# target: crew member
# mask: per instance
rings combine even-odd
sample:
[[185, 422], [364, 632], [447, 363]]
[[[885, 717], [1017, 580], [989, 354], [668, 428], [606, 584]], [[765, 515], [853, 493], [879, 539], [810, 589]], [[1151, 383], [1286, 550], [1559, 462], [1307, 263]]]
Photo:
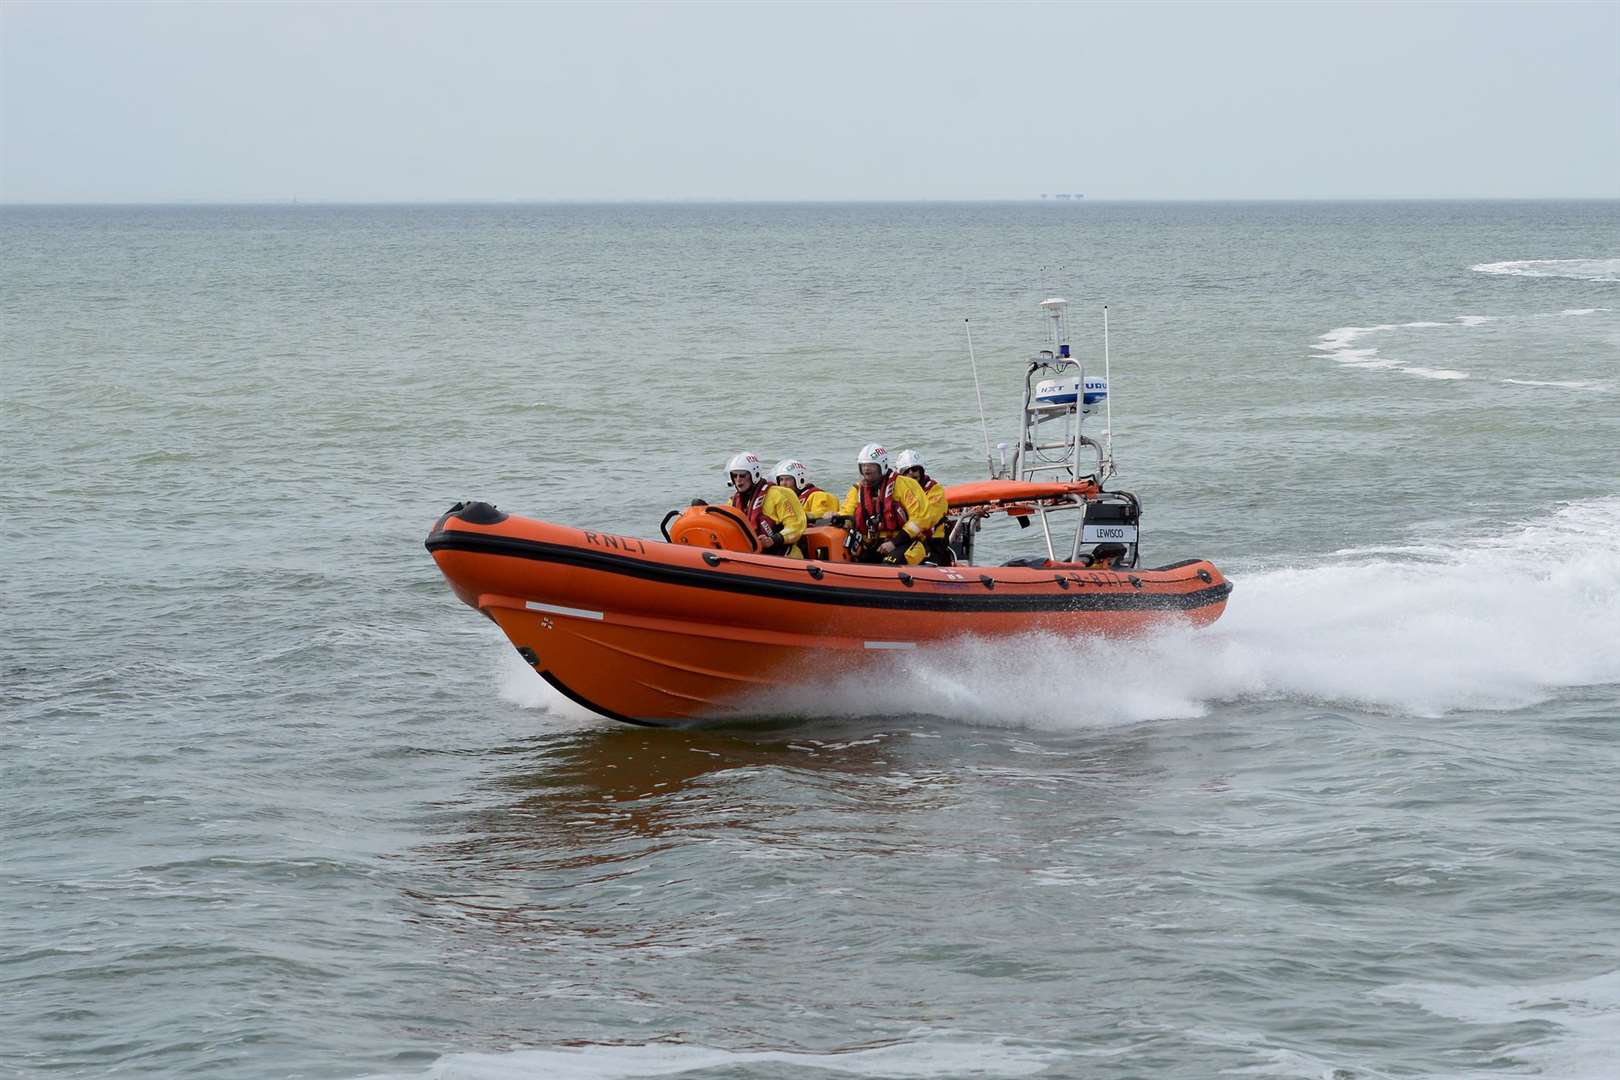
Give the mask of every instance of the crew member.
[[879, 444], [869, 443], [856, 455], [861, 478], [848, 492], [841, 507], [841, 514], [848, 519], [860, 543], [858, 554], [860, 561], [918, 564], [927, 556], [926, 546], [920, 539], [926, 535], [926, 527], [918, 523], [928, 521], [927, 498], [915, 481], [892, 471], [888, 452]]
[[799, 541], [807, 525], [803, 508], [796, 493], [792, 489], [764, 482], [761, 461], [755, 453], [745, 451], [732, 456], [727, 466], [730, 484], [736, 490], [731, 499], [731, 506], [745, 516], [758, 537], [761, 553], [794, 558], [804, 558]]
[[947, 542], [948, 526], [945, 520], [949, 510], [945, 488], [927, 474], [923, 455], [917, 450], [908, 448], [899, 454], [895, 463], [896, 472], [915, 481], [924, 492], [928, 507], [924, 536], [929, 559], [938, 565], [951, 565], [954, 561]]
[[796, 493], [802, 505], [807, 519], [811, 521], [824, 521], [839, 512], [839, 503], [836, 497], [809, 482], [806, 468], [799, 460], [785, 459], [776, 465], [774, 474], [777, 484], [791, 489]]

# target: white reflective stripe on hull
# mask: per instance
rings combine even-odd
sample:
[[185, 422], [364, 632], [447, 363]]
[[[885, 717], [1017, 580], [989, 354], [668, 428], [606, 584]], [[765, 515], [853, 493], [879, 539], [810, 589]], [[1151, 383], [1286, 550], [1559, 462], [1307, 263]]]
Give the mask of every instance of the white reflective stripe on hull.
[[865, 641], [864, 648], [870, 650], [907, 650], [916, 648], [916, 644], [912, 642], [894, 641]]
[[562, 606], [546, 604], [534, 601], [525, 601], [525, 607], [530, 610], [545, 612], [560, 615], [601, 621], [604, 617], [602, 612], [571, 608]]

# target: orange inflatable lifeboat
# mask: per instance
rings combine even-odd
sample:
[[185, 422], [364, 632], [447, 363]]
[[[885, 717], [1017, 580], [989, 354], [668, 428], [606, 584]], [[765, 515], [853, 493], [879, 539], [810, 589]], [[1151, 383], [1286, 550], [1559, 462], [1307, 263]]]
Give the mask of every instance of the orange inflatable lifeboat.
[[[811, 699], [783, 701], [780, 689], [803, 679], [826, 680], [947, 639], [1002, 637], [1027, 633], [1124, 635], [1172, 620], [1203, 625], [1220, 617], [1233, 587], [1212, 564], [1198, 559], [1152, 569], [1138, 568], [1140, 504], [1129, 492], [1104, 490], [1098, 480], [1113, 474], [1112, 451], [1080, 434], [1083, 419], [1106, 401], [1106, 379], [1088, 378], [1067, 344], [1061, 299], [1040, 305], [1053, 322], [1053, 347], [1028, 362], [1021, 434], [1011, 465], [990, 463], [991, 479], [947, 488], [949, 535], [938, 565], [899, 566], [852, 561], [844, 528], [816, 524], [804, 534], [807, 559], [762, 554], [747, 520], [729, 506], [695, 506], [666, 515], [661, 540], [573, 528], [507, 514], [484, 502], [458, 503], [435, 522], [425, 544], [458, 597], [496, 622], [537, 673], [564, 695], [606, 717], [638, 724], [673, 724], [760, 710], [813, 713]], [[1046, 552], [989, 566], [974, 565], [978, 533], [996, 520], [1039, 525]], [[1096, 466], [1086, 475], [1076, 460], [1083, 446], [1096, 452]]]
[[[667, 541], [572, 528], [503, 513], [486, 503], [458, 504], [436, 521], [425, 544], [460, 599], [493, 619], [542, 678], [570, 699], [604, 716], [637, 724], [668, 724], [734, 714], [762, 691], [806, 674], [821, 680], [891, 654], [962, 636], [993, 637], [1032, 632], [1129, 634], [1169, 619], [1206, 623], [1220, 616], [1232, 585], [1207, 561], [1191, 561], [1153, 570], [1130, 567], [1130, 545], [1090, 542], [1076, 559], [1030, 558], [997, 567], [872, 565], [847, 562], [842, 529], [823, 527], [806, 534], [824, 557], [805, 560], [756, 554], [751, 533], [728, 507], [696, 507], [680, 513]], [[993, 513], [1043, 518], [1069, 509], [1105, 532], [1132, 517], [1133, 501], [1102, 496], [1093, 484], [1033, 484], [1002, 480], [947, 489], [951, 504], [962, 512], [952, 532], [955, 551]]]

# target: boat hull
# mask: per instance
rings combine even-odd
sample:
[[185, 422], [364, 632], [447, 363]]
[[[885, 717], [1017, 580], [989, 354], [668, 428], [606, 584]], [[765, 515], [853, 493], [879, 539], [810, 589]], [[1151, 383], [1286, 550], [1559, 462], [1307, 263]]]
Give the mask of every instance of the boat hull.
[[910, 567], [812, 562], [704, 549], [563, 526], [499, 513], [482, 503], [440, 517], [425, 543], [459, 598], [495, 621], [531, 666], [560, 692], [601, 715], [634, 724], [676, 724], [755, 711], [814, 712], [809, 696], [799, 703], [785, 687], [867, 669], [901, 652], [962, 637], [993, 638], [1029, 633], [1127, 635], [1170, 620], [1204, 624], [1219, 618], [1232, 587], [1208, 562], [1194, 561], [1156, 570], [1122, 571], [1066, 567]]

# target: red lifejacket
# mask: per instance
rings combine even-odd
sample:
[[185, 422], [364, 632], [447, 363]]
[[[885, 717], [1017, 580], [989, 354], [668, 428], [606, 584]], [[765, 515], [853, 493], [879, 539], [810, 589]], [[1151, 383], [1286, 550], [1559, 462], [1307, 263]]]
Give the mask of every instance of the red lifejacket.
[[863, 534], [867, 532], [868, 522], [876, 518], [878, 529], [886, 533], [893, 533], [903, 528], [908, 518], [905, 508], [894, 496], [896, 474], [891, 473], [879, 489], [875, 491], [863, 481], [859, 485], [854, 517], [856, 532]]
[[802, 503], [807, 503], [809, 498], [814, 494], [823, 491], [814, 485], [807, 482], [804, 487], [800, 488], [797, 493]]
[[731, 499], [731, 504], [735, 509], [744, 514], [753, 530], [758, 533], [764, 520], [763, 507], [765, 498], [771, 486], [763, 482], [756, 482], [749, 493], [736, 492]]

